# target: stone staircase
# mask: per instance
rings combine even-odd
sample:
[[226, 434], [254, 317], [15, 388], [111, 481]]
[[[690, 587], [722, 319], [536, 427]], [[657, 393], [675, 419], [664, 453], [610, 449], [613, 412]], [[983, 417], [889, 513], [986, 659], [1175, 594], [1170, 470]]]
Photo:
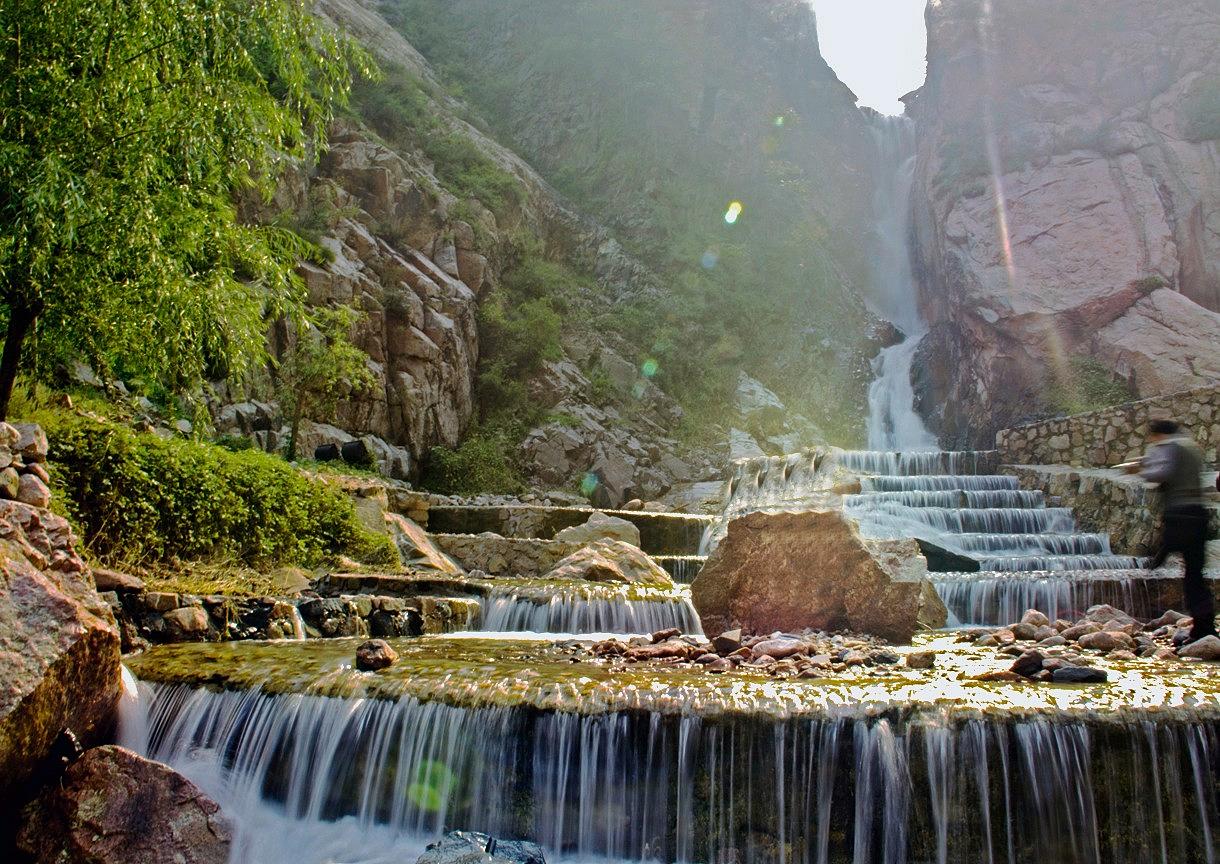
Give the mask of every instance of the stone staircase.
[[1151, 618], [1174, 606], [1182, 608], [1181, 588], [1176, 573], [1145, 571], [1141, 557], [1113, 553], [1108, 534], [1080, 531], [1072, 509], [1060, 505], [1040, 490], [1021, 489], [1018, 477], [1000, 473], [993, 453], [894, 454], [851, 452], [841, 454], [837, 461], [860, 476], [860, 492], [843, 497], [844, 509], [858, 521], [865, 535], [877, 537], [912, 537], [945, 554], [951, 565], [929, 575], [950, 612], [953, 624], [1008, 624], [1032, 607], [1054, 618], [1069, 618], [1098, 603], [1110, 603], [1137, 617]]

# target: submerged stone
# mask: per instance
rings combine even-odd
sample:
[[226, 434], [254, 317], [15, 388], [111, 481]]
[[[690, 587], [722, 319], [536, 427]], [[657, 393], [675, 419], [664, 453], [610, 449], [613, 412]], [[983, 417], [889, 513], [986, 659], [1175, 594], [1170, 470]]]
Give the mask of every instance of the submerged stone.
[[383, 639], [371, 639], [359, 645], [356, 651], [356, 669], [363, 671], [377, 671], [391, 666], [398, 658], [397, 652]]
[[1104, 683], [1108, 681], [1108, 673], [1104, 670], [1088, 667], [1074, 666], [1065, 666], [1052, 671], [1052, 682], [1057, 683]]

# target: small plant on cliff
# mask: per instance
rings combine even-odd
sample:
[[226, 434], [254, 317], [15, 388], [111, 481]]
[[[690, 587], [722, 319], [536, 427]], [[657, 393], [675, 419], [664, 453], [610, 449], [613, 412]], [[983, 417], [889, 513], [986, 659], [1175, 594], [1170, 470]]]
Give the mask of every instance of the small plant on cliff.
[[1111, 370], [1095, 358], [1083, 355], [1078, 355], [1071, 358], [1065, 371], [1057, 377], [1052, 375], [1047, 387], [1047, 404], [1055, 413], [1063, 415], [1086, 413], [1130, 401], [1135, 397], [1129, 383], [1116, 378]]
[[[366, 55], [315, 18], [307, 5], [289, 0], [127, 0], [117, 3], [59, 0], [53, 3], [0, 3], [0, 302], [0, 323], [7, 330], [0, 362], [0, 417], [5, 416], [16, 375], [23, 364], [45, 373], [82, 356], [100, 370], [114, 362], [172, 390], [183, 390], [213, 372], [241, 372], [265, 356], [265, 316], [295, 305], [302, 293], [291, 267], [304, 248], [286, 228], [245, 224], [238, 217], [234, 193], [265, 195], [272, 189], [282, 157], [320, 149], [333, 108], [344, 101], [354, 70], [368, 70]], [[37, 331], [35, 358], [25, 357], [27, 338]]]
[[341, 399], [365, 392], [373, 387], [375, 381], [368, 367], [368, 356], [350, 342], [350, 334], [359, 319], [359, 313], [349, 307], [340, 306], [333, 308], [316, 307], [310, 310], [309, 318], [297, 318], [288, 322], [290, 330], [289, 346], [278, 367], [279, 398], [290, 421], [290, 432], [285, 456], [290, 461], [295, 461], [300, 423], [306, 416], [320, 420], [332, 420]]
[[1220, 140], [1220, 75], [1199, 77], [1184, 97], [1179, 107], [1179, 117], [1183, 130], [1183, 134], [1190, 140], [1197, 141]]
[[493, 493], [510, 494], [522, 491], [524, 484], [510, 457], [515, 442], [501, 434], [476, 431], [456, 448], [436, 447], [431, 450], [426, 461], [423, 479], [424, 487], [444, 494], [469, 495]]

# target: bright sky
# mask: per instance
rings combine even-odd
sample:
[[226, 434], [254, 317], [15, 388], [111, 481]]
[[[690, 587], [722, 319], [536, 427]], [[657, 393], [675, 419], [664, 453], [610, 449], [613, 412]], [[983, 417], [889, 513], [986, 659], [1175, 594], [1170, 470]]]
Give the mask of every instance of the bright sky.
[[926, 32], [924, 17], [925, 0], [809, 0], [815, 10], [822, 54], [841, 80], [855, 92], [861, 104], [887, 114], [901, 114], [904, 108], [897, 98], [921, 86], [925, 80]]

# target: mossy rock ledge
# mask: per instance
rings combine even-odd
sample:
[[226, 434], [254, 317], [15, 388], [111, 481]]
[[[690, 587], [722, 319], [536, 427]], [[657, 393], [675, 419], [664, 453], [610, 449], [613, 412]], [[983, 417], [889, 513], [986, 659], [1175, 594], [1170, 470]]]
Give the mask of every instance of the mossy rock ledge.
[[975, 680], [975, 675], [1005, 669], [1011, 660], [953, 642], [953, 637], [917, 637], [915, 646], [894, 650], [937, 650], [936, 669], [918, 670], [901, 665], [820, 679], [774, 680], [759, 671], [714, 675], [693, 667], [639, 665], [623, 671], [589, 659], [589, 642], [450, 636], [389, 640], [400, 659], [391, 668], [375, 673], [356, 672], [353, 663], [359, 640], [341, 639], [305, 642], [257, 642], [160, 646], [127, 660], [132, 671], [145, 682], [285, 694], [307, 694], [339, 698], [416, 699], [466, 707], [514, 707], [588, 714], [631, 710], [708, 717], [735, 715], [773, 718], [902, 715], [926, 715], [952, 719], [1037, 716], [1125, 722], [1135, 719], [1220, 721], [1220, 682], [1206, 664], [1095, 661], [1110, 674], [1107, 685], [1067, 685]]

